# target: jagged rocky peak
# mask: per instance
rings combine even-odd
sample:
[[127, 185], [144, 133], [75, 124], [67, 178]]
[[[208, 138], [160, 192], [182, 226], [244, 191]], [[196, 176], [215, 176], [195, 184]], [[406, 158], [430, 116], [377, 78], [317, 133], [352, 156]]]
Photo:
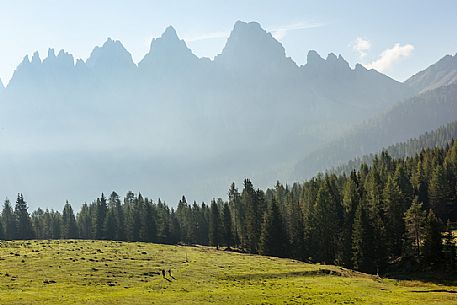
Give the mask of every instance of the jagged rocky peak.
[[329, 53], [327, 56], [326, 60], [327, 62], [332, 64], [337, 62], [338, 60], [337, 56], [333, 53]]
[[338, 57], [337, 61], [340, 66], [350, 69], [349, 63], [343, 58], [341, 54]]
[[337, 67], [341, 68], [345, 70], [350, 70], [350, 68], [349, 64], [341, 55], [341, 54], [337, 56], [333, 53], [329, 53], [326, 59], [327, 64], [333, 67]]
[[28, 55], [25, 56], [22, 61], [17, 67], [14, 72], [12, 77], [7, 87], [14, 87], [17, 85], [21, 85], [31, 81], [35, 82], [37, 80], [41, 78], [42, 62], [40, 57], [38, 51], [35, 51], [32, 56], [32, 59], [30, 60]]
[[179, 38], [176, 31], [173, 26], [168, 26], [165, 30], [161, 37], [164, 40], [179, 40]]
[[311, 66], [315, 66], [320, 65], [325, 63], [325, 60], [319, 55], [317, 51], [313, 50], [310, 50], [307, 55], [307, 65]]
[[42, 62], [38, 51], [35, 51], [32, 57], [31, 63], [35, 65], [40, 65]]
[[28, 55], [25, 55], [22, 60], [20, 64], [18, 65], [18, 69], [21, 66], [25, 66], [29, 64], [30, 64], [30, 60]]
[[329, 53], [325, 60], [314, 50], [309, 50], [307, 57], [307, 61], [306, 68], [317, 69], [330, 69], [334, 70], [335, 69], [346, 70], [350, 71], [351, 69], [348, 62], [344, 59], [341, 55], [337, 56], [333, 53]]
[[56, 66], [54, 65], [60, 66], [73, 67], [74, 65], [74, 59], [73, 55], [66, 52], [62, 49], [61, 49], [56, 57], [54, 48], [49, 48], [47, 58], [43, 60], [43, 64], [51, 65]]
[[48, 50], [48, 54], [47, 59], [51, 59], [56, 57], [55, 54], [55, 52], [53, 48], [49, 48]]
[[135, 66], [131, 55], [124, 47], [120, 41], [108, 38], [106, 42], [100, 47], [95, 47], [86, 62], [86, 65], [91, 68], [95, 68], [100, 67], [107, 68], [111, 70], [117, 68], [131, 68]]
[[254, 66], [261, 66], [270, 67], [285, 64], [294, 65], [291, 59], [286, 57], [285, 51], [281, 43], [274, 39], [272, 34], [263, 29], [259, 23], [255, 22], [248, 22], [237, 21], [231, 33], [221, 54], [215, 57], [215, 61], [221, 63], [225, 66], [231, 68], [248, 68]]
[[355, 66], [355, 71], [363, 72], [368, 71], [366, 67], [359, 63], [358, 62]]
[[19, 69], [25, 68], [31, 66], [32, 66], [36, 67], [41, 65], [42, 64], [42, 60], [41, 59], [38, 51], [35, 51], [32, 56], [30, 60], [29, 55], [26, 55], [24, 56], [22, 61], [18, 66], [16, 70]]
[[168, 26], [160, 38], [155, 38], [151, 41], [150, 50], [140, 62], [138, 65], [141, 68], [148, 68], [146, 67], [165, 64], [170, 65], [180, 65], [186, 62], [192, 62], [198, 59], [187, 46], [183, 39], [179, 38], [176, 31], [172, 26]]
[[242, 55], [246, 56], [251, 55], [259, 55], [260, 51], [264, 50], [266, 54], [272, 53], [276, 53], [282, 56], [285, 56], [285, 51], [281, 44], [272, 37], [271, 33], [267, 33], [258, 22], [251, 22], [247, 23], [238, 20], [235, 24], [233, 29], [220, 56], [220, 58], [231, 56], [237, 56]]

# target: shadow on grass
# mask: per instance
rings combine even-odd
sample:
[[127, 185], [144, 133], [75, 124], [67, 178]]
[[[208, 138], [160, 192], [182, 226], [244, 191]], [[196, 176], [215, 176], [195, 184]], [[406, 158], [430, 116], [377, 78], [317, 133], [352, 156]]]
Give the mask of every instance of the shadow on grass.
[[226, 278], [230, 279], [268, 279], [302, 277], [330, 276], [351, 277], [358, 273], [345, 269], [337, 270], [322, 268], [321, 269], [305, 271], [284, 272], [272, 273], [251, 273], [236, 275], [231, 275]]
[[[457, 278], [455, 274], [445, 273], [434, 273], [422, 273], [400, 274], [389, 274], [384, 277], [399, 280], [404, 280], [417, 281], [442, 285], [449, 286], [457, 286]], [[435, 291], [438, 292], [445, 292], [443, 291]], [[429, 292], [428, 290], [423, 292]], [[419, 290], [415, 292], [420, 292]]]
[[437, 292], [448, 293], [457, 293], [457, 291], [452, 290], [440, 289], [436, 289], [432, 290], [412, 290], [412, 292], [421, 293]]

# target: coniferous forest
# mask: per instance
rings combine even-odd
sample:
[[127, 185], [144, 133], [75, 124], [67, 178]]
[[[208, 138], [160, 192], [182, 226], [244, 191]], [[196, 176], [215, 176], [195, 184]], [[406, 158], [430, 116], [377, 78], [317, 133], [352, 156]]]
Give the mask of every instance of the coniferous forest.
[[292, 258], [305, 261], [334, 264], [372, 273], [384, 273], [397, 270], [407, 271], [438, 270], [453, 271], [456, 267], [456, 248], [452, 232], [457, 220], [457, 141], [453, 141], [444, 148], [423, 149], [419, 154], [401, 159], [393, 159], [386, 150], [373, 157], [370, 166], [364, 163], [348, 175], [321, 174], [307, 181], [287, 186], [278, 182], [273, 189], [258, 190], [248, 178], [240, 189], [233, 183], [228, 190], [228, 200], [218, 199], [208, 204], [189, 203], [183, 195], [175, 210], [159, 200], [155, 202], [139, 194], [129, 192], [122, 198], [115, 191], [107, 196], [103, 194], [90, 204], [83, 204], [76, 214], [68, 201], [62, 211], [36, 209], [30, 214], [23, 194], [18, 194], [15, 204], [6, 199], [1, 215], [0, 239], [87, 239], [149, 242], [171, 244], [196, 244], [216, 246], [229, 250]]

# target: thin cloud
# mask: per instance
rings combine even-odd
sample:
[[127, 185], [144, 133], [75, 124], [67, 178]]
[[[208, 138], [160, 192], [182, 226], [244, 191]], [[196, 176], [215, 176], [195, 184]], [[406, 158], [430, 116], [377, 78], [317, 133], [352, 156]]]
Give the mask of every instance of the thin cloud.
[[189, 42], [202, 41], [202, 40], [215, 39], [228, 38], [230, 33], [228, 32], [208, 32], [210, 33], [205, 33], [193, 36], [185, 37], [184, 38], [185, 41]]
[[[276, 40], [281, 40], [285, 37], [288, 32], [292, 31], [308, 29], [321, 27], [325, 25], [324, 23], [299, 22], [270, 28], [268, 30]], [[217, 39], [228, 38], [231, 32], [220, 31], [222, 32], [211, 32], [190, 36], [185, 36], [184, 39], [187, 42], [193, 42], [212, 39]]]
[[357, 37], [355, 41], [352, 44], [352, 49], [358, 53], [360, 58], [364, 58], [367, 54], [367, 51], [370, 50], [371, 46], [371, 42], [361, 37]]
[[402, 58], [406, 58], [410, 56], [414, 50], [414, 46], [410, 44], [406, 44], [402, 46], [397, 42], [392, 48], [384, 50], [379, 58], [369, 64], [364, 66], [368, 69], [374, 69], [380, 72], [384, 72], [392, 67], [394, 63], [402, 59]]
[[299, 23], [294, 23], [286, 25], [273, 28], [269, 30], [274, 38], [280, 41], [281, 40], [286, 36], [288, 32], [292, 31], [308, 29], [317, 28], [321, 27], [325, 25], [324, 23], [314, 22], [316, 23], [306, 22], [297, 22]]

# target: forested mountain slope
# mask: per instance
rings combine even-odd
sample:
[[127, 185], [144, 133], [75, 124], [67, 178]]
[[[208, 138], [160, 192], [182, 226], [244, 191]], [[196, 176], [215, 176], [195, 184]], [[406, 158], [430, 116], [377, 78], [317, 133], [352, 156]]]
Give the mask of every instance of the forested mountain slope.
[[[457, 120], [435, 130], [426, 133], [417, 138], [411, 139], [405, 142], [395, 144], [382, 149], [395, 159], [400, 159], [413, 156], [422, 150], [428, 148], [443, 148], [450, 144], [452, 140], [457, 139]], [[350, 161], [346, 164], [330, 169], [329, 172], [340, 174], [349, 174], [351, 171], [359, 169], [362, 163], [371, 165], [375, 154], [368, 154]]]
[[367, 154], [376, 152], [387, 146], [412, 138], [417, 137], [426, 132], [437, 128], [455, 120], [457, 116], [457, 83], [428, 91], [405, 101], [395, 106], [389, 111], [375, 119], [362, 124], [336, 141], [331, 142], [310, 154], [295, 167], [292, 180], [313, 176], [316, 172], [340, 165], [350, 160]]

